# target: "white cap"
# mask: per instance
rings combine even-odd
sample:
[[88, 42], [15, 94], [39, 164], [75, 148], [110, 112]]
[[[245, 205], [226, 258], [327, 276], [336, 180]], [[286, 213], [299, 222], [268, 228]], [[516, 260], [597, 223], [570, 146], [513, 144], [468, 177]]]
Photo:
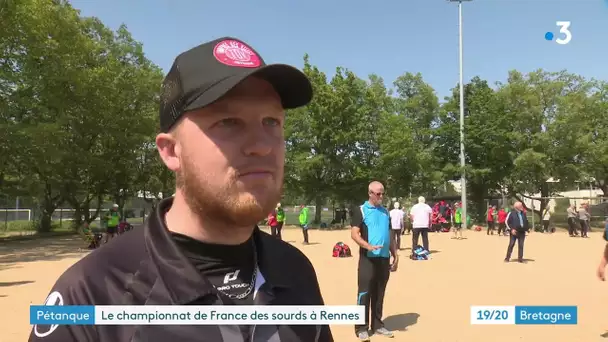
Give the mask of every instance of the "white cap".
[[117, 204], [113, 204], [113, 208], [119, 208], [119, 205]]

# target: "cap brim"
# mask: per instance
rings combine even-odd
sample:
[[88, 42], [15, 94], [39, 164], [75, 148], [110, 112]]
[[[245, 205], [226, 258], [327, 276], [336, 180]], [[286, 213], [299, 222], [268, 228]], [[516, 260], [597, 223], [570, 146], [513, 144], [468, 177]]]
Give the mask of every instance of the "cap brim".
[[313, 93], [312, 86], [305, 74], [296, 68], [283, 64], [271, 64], [258, 69], [242, 69], [243, 71], [228, 77], [217, 83], [208, 89], [202, 91], [183, 111], [191, 111], [205, 107], [220, 99], [233, 88], [249, 77], [254, 76], [264, 79], [272, 85], [279, 96], [284, 109], [292, 109], [307, 105], [312, 99]]

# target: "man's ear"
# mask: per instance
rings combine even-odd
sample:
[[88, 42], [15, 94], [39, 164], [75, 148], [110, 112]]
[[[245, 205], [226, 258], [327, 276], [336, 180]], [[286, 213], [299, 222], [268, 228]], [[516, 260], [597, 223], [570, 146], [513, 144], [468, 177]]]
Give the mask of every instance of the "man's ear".
[[180, 170], [181, 166], [180, 160], [181, 148], [177, 139], [176, 138], [174, 133], [161, 133], [157, 135], [155, 140], [157, 149], [162, 160], [169, 170], [176, 172]]

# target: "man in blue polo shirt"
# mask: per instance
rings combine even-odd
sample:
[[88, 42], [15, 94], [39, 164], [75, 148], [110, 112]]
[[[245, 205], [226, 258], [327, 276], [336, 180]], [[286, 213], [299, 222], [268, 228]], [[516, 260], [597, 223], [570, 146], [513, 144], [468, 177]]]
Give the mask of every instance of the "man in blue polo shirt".
[[[369, 184], [368, 190], [369, 200], [354, 211], [351, 220], [351, 238], [360, 246], [358, 270], [358, 292], [357, 305], [365, 305], [365, 324], [355, 326], [355, 332], [360, 341], [370, 341], [368, 330], [371, 321], [371, 328], [374, 333], [393, 338], [393, 333], [384, 327], [382, 319], [383, 299], [390, 272], [397, 270], [398, 258], [395, 240], [390, 238], [390, 217], [387, 209], [382, 206], [382, 201], [384, 193], [384, 188], [382, 184], [375, 181]], [[391, 255], [393, 259], [392, 265], [390, 261]]]

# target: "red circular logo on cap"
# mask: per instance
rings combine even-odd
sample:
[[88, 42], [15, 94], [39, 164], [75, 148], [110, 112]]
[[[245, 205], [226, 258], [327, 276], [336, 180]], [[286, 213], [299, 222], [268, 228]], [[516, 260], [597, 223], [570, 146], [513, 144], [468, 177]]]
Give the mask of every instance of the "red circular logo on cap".
[[224, 40], [216, 45], [213, 51], [214, 57], [220, 62], [228, 66], [252, 68], [259, 67], [261, 64], [261, 60], [253, 50], [242, 42], [234, 40]]

